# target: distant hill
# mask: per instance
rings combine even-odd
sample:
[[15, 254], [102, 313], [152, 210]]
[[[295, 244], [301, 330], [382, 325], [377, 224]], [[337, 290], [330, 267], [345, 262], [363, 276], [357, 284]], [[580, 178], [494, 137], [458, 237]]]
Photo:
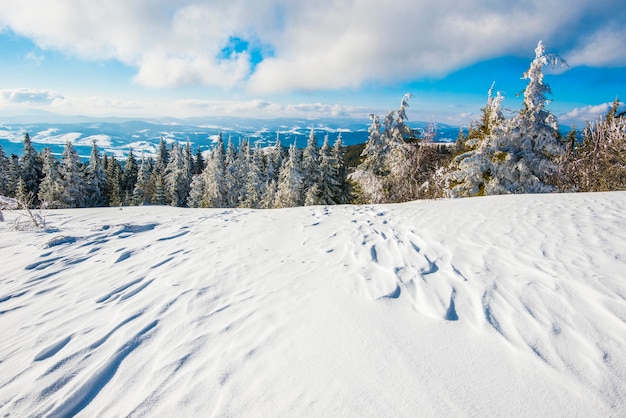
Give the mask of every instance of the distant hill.
[[[283, 145], [289, 145], [295, 141], [298, 147], [304, 147], [313, 127], [320, 146], [326, 134], [332, 144], [340, 133], [345, 145], [353, 145], [367, 142], [370, 121], [366, 119], [296, 119], [290, 118], [260, 119], [223, 117], [179, 119], [167, 118], [140, 120], [113, 118], [63, 117], [60, 122], [52, 122], [50, 116], [41, 116], [42, 122], [36, 122], [36, 117], [0, 117], [0, 144], [7, 155], [21, 153], [23, 134], [28, 131], [35, 148], [40, 151], [45, 147], [50, 147], [54, 153], [60, 154], [66, 141], [71, 141], [81, 155], [87, 157], [94, 139], [101, 150], [121, 158], [132, 148], [136, 155], [146, 154], [153, 155], [156, 151], [156, 147], [161, 137], [168, 141], [189, 142], [194, 150], [198, 148], [208, 149], [213, 145], [213, 141], [220, 130], [226, 141], [230, 137], [236, 142], [247, 139], [262, 146], [274, 144], [278, 133]], [[439, 124], [436, 141], [449, 142], [455, 140], [459, 127]], [[408, 122], [411, 128], [421, 130], [427, 128], [428, 122]]]

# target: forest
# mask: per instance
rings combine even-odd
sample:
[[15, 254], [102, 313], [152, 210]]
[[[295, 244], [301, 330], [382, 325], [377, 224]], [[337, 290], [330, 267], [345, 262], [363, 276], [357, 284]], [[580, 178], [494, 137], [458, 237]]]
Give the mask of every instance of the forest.
[[[131, 205], [169, 205], [183, 207], [210, 207], [279, 208], [309, 205], [327, 205], [361, 203], [391, 203], [422, 199], [467, 197], [500, 194], [603, 191], [626, 190], [626, 112], [620, 110], [620, 101], [616, 98], [607, 114], [578, 130], [574, 127], [567, 136], [561, 134], [556, 116], [548, 110], [550, 87], [543, 80], [544, 66], [564, 63], [560, 57], [548, 54], [540, 41], [535, 51], [535, 57], [523, 77], [527, 82], [523, 95], [524, 107], [506, 118], [502, 109], [503, 96], [490, 87], [480, 119], [472, 123], [467, 131], [460, 130], [456, 143], [449, 145], [438, 144], [408, 127], [406, 112], [411, 96], [403, 96], [399, 109], [384, 116], [370, 115], [369, 137], [363, 147], [344, 147], [339, 135], [331, 145], [329, 136], [323, 137], [322, 146], [312, 129], [305, 149], [283, 146], [278, 135], [274, 145], [262, 148], [243, 141], [236, 146], [231, 137], [225, 142], [220, 133], [214, 147], [205, 153], [178, 142], [167, 144], [162, 138], [156, 156], [137, 158], [131, 150], [123, 162], [100, 152], [94, 141], [89, 160], [82, 161], [71, 142], [67, 142], [60, 158], [54, 156], [49, 147], [38, 153], [33, 147], [28, 133], [24, 134], [22, 154], [8, 156], [0, 149], [0, 196], [14, 198], [31, 208], [70, 208]], [[348, 155], [360, 150], [357, 160]]]

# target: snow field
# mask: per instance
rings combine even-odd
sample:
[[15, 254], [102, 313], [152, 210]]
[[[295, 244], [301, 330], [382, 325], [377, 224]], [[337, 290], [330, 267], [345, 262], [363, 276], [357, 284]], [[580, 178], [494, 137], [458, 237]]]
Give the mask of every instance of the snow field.
[[417, 202], [395, 205], [309, 207], [262, 211], [144, 207], [60, 210], [45, 213], [52, 232], [16, 232], [9, 227], [18, 212], [4, 211], [6, 222], [0, 223], [0, 249], [4, 266], [0, 279], [0, 413], [4, 416], [607, 416], [626, 415], [626, 221], [623, 215], [626, 192], [591, 194], [528, 195]]

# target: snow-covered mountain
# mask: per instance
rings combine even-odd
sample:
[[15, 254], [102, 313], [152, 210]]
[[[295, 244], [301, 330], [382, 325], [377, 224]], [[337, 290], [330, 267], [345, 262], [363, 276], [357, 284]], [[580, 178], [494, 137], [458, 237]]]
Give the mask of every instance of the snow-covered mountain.
[[623, 215], [626, 192], [590, 194], [517, 195], [372, 206], [305, 207], [279, 210], [185, 209], [166, 207], [138, 207], [62, 210], [44, 212], [49, 232], [14, 230], [15, 221], [26, 220], [19, 211], [4, 211], [6, 222], [0, 222], [1, 273], [0, 278], [0, 415], [5, 416], [474, 416], [626, 416], [626, 220]]
[[[24, 118], [16, 117], [0, 119], [0, 144], [7, 155], [21, 153], [23, 134], [28, 131], [35, 148], [39, 151], [46, 146], [51, 147], [54, 153], [60, 154], [66, 141], [71, 141], [81, 156], [88, 156], [94, 138], [101, 150], [120, 157], [127, 153], [130, 147], [138, 156], [142, 153], [153, 154], [161, 137], [169, 141], [189, 142], [193, 148], [209, 149], [220, 130], [226, 140], [230, 135], [234, 141], [245, 139], [265, 145], [274, 144], [279, 132], [282, 144], [289, 145], [295, 141], [299, 146], [304, 147], [311, 129], [314, 128], [320, 144], [327, 133], [332, 144], [341, 132], [343, 143], [349, 145], [366, 142], [370, 120], [346, 119], [337, 118], [325, 120], [315, 119], [256, 119], [225, 117], [182, 119], [157, 119], [143, 120], [70, 118], [57, 122], [46, 122], [44, 117], [38, 116], [34, 118]], [[458, 133], [458, 127], [439, 125], [437, 140], [448, 141], [455, 139]], [[425, 129], [428, 124], [423, 122], [416, 122], [408, 125], [416, 129]]]

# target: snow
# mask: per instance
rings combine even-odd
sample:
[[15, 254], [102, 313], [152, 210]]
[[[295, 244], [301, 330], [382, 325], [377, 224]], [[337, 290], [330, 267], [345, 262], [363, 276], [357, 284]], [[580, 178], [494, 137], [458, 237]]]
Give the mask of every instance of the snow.
[[626, 191], [594, 194], [522, 195], [416, 202], [394, 205], [308, 207], [267, 210], [184, 209], [167, 207], [138, 207], [56, 210], [44, 213], [50, 232], [14, 231], [11, 226], [19, 211], [3, 211], [7, 222], [0, 222], [2, 270], [0, 277], [0, 416], [611, 416], [626, 416], [626, 220], [623, 215]]

